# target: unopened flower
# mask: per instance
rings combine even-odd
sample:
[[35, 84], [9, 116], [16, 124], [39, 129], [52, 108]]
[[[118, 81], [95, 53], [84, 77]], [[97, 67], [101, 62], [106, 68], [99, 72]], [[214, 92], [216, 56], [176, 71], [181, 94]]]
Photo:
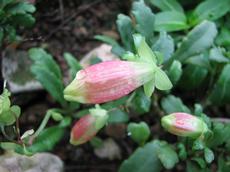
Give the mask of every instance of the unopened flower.
[[92, 139], [97, 133], [107, 122], [108, 117], [107, 112], [108, 111], [98, 108], [94, 109], [91, 109], [89, 114], [82, 117], [76, 122], [71, 131], [71, 134], [70, 143], [74, 145], [79, 145], [84, 143]]
[[205, 122], [199, 118], [195, 116], [185, 113], [180, 112], [176, 112], [169, 115], [165, 116], [161, 119], [161, 123], [164, 128], [169, 132], [176, 135], [180, 136], [184, 136], [193, 138], [197, 138], [207, 131], [208, 129], [208, 128]]
[[94, 103], [92, 104], [102, 103], [118, 99], [128, 94], [137, 88], [141, 86], [152, 79], [154, 75], [154, 70], [152, 65], [145, 62], [139, 62], [117, 61], [109, 61], [96, 64], [79, 71], [76, 75], [75, 79], [65, 88], [64, 93], [64, 99], [71, 101], [77, 101], [83, 103]]

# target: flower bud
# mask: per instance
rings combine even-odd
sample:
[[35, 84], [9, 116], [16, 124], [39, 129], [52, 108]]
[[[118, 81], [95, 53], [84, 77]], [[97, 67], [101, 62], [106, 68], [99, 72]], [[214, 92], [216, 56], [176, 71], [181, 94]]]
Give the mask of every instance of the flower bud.
[[181, 136], [189, 137], [193, 138], [197, 138], [207, 131], [208, 131], [208, 127], [207, 127], [206, 123], [199, 118], [195, 116], [185, 113], [180, 112], [176, 112], [169, 115], [165, 116], [161, 119], [161, 123], [164, 128], [169, 132], [176, 135]]
[[118, 99], [128, 94], [134, 90], [152, 79], [154, 75], [154, 70], [151, 64], [144, 62], [139, 62], [117, 61], [108, 61], [106, 62], [102, 62], [91, 66], [79, 71], [76, 75], [75, 79], [65, 88], [64, 93], [64, 99], [71, 101], [77, 101], [83, 103], [90, 103], [95, 104], [102, 103]]
[[71, 134], [70, 143], [74, 145], [79, 145], [84, 143], [88, 141], [97, 134], [97, 133], [106, 123], [108, 118], [107, 111], [102, 109], [97, 108], [95, 109], [91, 109], [89, 114], [82, 117], [77, 121], [71, 131]]

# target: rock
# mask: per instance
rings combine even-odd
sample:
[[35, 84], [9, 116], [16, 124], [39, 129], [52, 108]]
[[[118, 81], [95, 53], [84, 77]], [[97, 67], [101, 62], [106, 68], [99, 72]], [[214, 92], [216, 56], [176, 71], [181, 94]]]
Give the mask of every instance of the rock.
[[99, 61], [106, 61], [115, 60], [119, 60], [119, 58], [115, 55], [111, 53], [112, 46], [111, 46], [107, 44], [101, 44], [101, 45], [97, 47], [88, 53], [81, 59], [80, 63], [84, 68], [90, 65], [96, 61], [96, 62]]
[[7, 49], [4, 54], [3, 56], [2, 63], [2, 73], [4, 80], [6, 80], [9, 86], [10, 91], [13, 93], [17, 93], [21, 92], [37, 90], [41, 90], [42, 88], [41, 84], [37, 81], [34, 78], [31, 72], [30, 71], [30, 67], [32, 63], [26, 51], [10, 49]]
[[60, 158], [52, 154], [48, 153], [38, 153], [30, 157], [28, 157], [23, 155], [15, 154], [8, 154], [1, 156], [0, 157], [0, 171], [3, 172], [62, 172], [64, 168], [63, 162], [62, 162]]
[[121, 159], [121, 152], [120, 148], [117, 144], [113, 139], [109, 138], [110, 139], [106, 139], [101, 147], [94, 149], [94, 151], [95, 155], [99, 157], [100, 158], [106, 158], [110, 160], [119, 159]]

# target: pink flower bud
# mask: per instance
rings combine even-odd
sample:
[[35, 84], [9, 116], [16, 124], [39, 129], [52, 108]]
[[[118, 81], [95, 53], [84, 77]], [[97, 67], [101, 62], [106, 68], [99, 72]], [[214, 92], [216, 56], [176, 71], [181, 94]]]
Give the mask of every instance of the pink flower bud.
[[180, 112], [176, 112], [169, 115], [165, 116], [161, 119], [161, 123], [164, 128], [169, 132], [176, 135], [180, 136], [184, 136], [193, 138], [197, 138], [207, 131], [208, 129], [206, 123], [199, 118], [195, 116], [185, 113]]
[[134, 90], [152, 79], [154, 75], [154, 70], [151, 64], [146, 63], [142, 62], [114, 61], [108, 61], [93, 65], [82, 70], [77, 73], [75, 79], [65, 88], [64, 93], [64, 99], [71, 101], [77, 101], [83, 103], [94, 103], [92, 104], [102, 103], [118, 99], [128, 94]]
[[88, 141], [97, 134], [98, 131], [106, 124], [108, 117], [107, 113], [105, 110], [101, 109], [92, 109], [91, 111], [90, 109], [90, 114], [84, 116], [77, 121], [71, 131], [71, 134], [70, 143], [74, 145], [79, 145], [84, 143]]

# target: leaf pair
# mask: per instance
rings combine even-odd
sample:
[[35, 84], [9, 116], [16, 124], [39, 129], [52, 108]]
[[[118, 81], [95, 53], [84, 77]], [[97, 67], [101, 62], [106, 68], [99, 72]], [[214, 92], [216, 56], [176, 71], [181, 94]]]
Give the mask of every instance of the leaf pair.
[[156, 56], [156, 55], [148, 45], [146, 42], [144, 37], [139, 34], [134, 34], [133, 36], [134, 40], [134, 44], [137, 52], [137, 54], [134, 59], [134, 60], [144, 62], [152, 65], [153, 70], [154, 72], [153, 73], [152, 80], [151, 80], [144, 85], [144, 89], [145, 93], [148, 97], [150, 97], [154, 91], [154, 89], [155, 87], [159, 89], [160, 90], [166, 90], [171, 89], [172, 85], [168, 77], [165, 73], [161, 68], [157, 66], [157, 63], [164, 61], [158, 57], [160, 56]]

